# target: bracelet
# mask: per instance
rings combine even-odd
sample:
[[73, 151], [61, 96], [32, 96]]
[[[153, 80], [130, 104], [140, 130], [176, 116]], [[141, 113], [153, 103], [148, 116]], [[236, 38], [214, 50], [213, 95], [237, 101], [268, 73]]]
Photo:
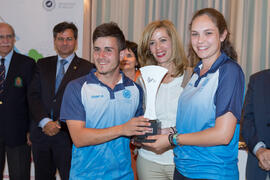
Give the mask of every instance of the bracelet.
[[168, 135], [168, 139], [169, 141], [171, 146], [175, 146], [173, 142], [173, 135], [175, 135], [171, 133]]
[[179, 134], [178, 133], [174, 133], [176, 134], [173, 134], [172, 141], [174, 145], [174, 146], [179, 145], [178, 141], [177, 140]]
[[171, 129], [173, 134], [177, 133], [175, 127], [170, 127], [170, 129]]

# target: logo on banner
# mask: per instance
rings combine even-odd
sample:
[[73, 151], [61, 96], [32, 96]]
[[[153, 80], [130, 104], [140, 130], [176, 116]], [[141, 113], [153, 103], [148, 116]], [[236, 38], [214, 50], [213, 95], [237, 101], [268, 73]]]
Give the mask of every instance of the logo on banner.
[[42, 2], [43, 6], [43, 8], [48, 11], [51, 11], [55, 8], [56, 4], [55, 0], [43, 0], [43, 4]]

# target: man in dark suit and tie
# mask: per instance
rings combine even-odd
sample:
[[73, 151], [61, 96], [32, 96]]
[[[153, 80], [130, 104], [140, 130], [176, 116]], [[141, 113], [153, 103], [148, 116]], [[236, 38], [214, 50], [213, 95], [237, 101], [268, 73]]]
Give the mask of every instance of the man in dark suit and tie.
[[3, 172], [5, 164], [5, 154], [7, 156], [9, 175], [11, 180], [30, 180], [30, 169], [31, 151], [29, 137], [29, 126], [30, 122], [27, 98], [28, 87], [30, 83], [33, 74], [35, 63], [33, 59], [18, 53], [13, 50], [15, 41], [15, 33], [13, 28], [8, 24], [4, 23], [0, 23], [0, 57], [1, 61], [0, 66], [0, 172], [0, 179], [3, 179]]
[[270, 98], [269, 94], [270, 90], [270, 70], [265, 70], [255, 74], [250, 77], [247, 93], [245, 98], [245, 102], [243, 110], [244, 116], [242, 127], [242, 135], [249, 149], [246, 170], [246, 176], [247, 180], [252, 180], [256, 179], [261, 180], [265, 180], [268, 175], [269, 177], [270, 163], [270, 107]]
[[55, 179], [56, 168], [58, 170], [62, 180], [68, 180], [71, 160], [71, 147], [72, 143], [68, 131], [66, 124], [59, 121], [59, 115], [63, 94], [66, 86], [70, 81], [80, 77], [89, 73], [89, 72], [93, 65], [89, 62], [80, 58], [74, 53], [77, 45], [77, 39], [78, 31], [76, 27], [73, 23], [63, 22], [56, 25], [53, 30], [54, 44], [55, 49], [58, 55], [45, 58], [38, 60], [36, 70], [30, 88], [28, 95], [31, 113], [34, 121], [31, 128], [31, 136], [33, 156], [35, 167], [35, 174], [36, 180], [51, 180]]

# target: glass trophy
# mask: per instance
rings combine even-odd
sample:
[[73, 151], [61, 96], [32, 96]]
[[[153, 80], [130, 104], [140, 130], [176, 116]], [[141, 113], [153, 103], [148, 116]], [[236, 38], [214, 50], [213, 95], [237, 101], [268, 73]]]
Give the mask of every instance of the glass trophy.
[[135, 141], [138, 142], [153, 142], [156, 140], [146, 140], [147, 136], [155, 135], [160, 134], [161, 128], [161, 123], [157, 118], [155, 105], [156, 103], [156, 98], [157, 92], [161, 82], [168, 70], [167, 69], [160, 66], [152, 65], [148, 66], [145, 66], [141, 68], [140, 69], [142, 79], [144, 83], [145, 89], [145, 103], [146, 101], [145, 112], [144, 117], [149, 119], [149, 121], [151, 124], [150, 128], [152, 128], [152, 132], [151, 133], [147, 133], [144, 135], [140, 135], [136, 136]]

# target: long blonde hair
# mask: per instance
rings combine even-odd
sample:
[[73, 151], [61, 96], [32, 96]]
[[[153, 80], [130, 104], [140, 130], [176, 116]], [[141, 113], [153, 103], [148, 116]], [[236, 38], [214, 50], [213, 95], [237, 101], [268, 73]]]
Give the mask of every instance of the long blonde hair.
[[188, 67], [188, 61], [182, 44], [175, 28], [172, 22], [167, 20], [162, 20], [160, 21], [155, 21], [147, 25], [147, 27], [145, 28], [138, 46], [138, 56], [139, 62], [142, 67], [148, 65], [155, 65], [158, 63], [157, 62], [152, 54], [151, 55], [149, 44], [150, 41], [152, 36], [156, 29], [163, 28], [165, 29], [168, 35], [171, 39], [172, 45], [172, 53], [170, 61], [174, 62], [175, 68], [173, 76], [176, 77], [183, 74], [186, 67]]

